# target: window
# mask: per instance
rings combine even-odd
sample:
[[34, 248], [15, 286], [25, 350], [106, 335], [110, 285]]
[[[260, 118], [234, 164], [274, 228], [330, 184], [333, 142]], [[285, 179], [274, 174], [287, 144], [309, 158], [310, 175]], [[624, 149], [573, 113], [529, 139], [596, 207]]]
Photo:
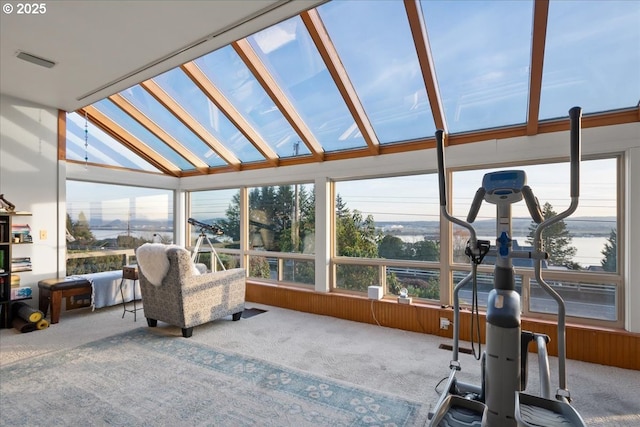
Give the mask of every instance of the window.
[[640, 3], [633, 1], [554, 1], [549, 3], [549, 11], [539, 116], [541, 120], [566, 116], [566, 100], [572, 100], [573, 105], [581, 105], [585, 114], [595, 112], [637, 106], [640, 89], [640, 81], [638, 71], [640, 67], [640, 58], [638, 46], [639, 35], [638, 24], [640, 20]]
[[[578, 208], [576, 212], [548, 230], [549, 234], [543, 235], [550, 257], [548, 264], [550, 268], [586, 271], [602, 271], [617, 272], [617, 261], [617, 158], [582, 161], [581, 190]], [[528, 184], [538, 199], [543, 212], [550, 217], [567, 209], [570, 203], [569, 163], [553, 163], [500, 169], [520, 169], [525, 171]], [[481, 185], [484, 174], [498, 169], [454, 172], [453, 177], [453, 215], [465, 219], [474, 195]], [[521, 248], [531, 246], [534, 225], [524, 201], [512, 205], [512, 237]], [[496, 207], [484, 201], [473, 225], [479, 238], [490, 240], [494, 245], [496, 236]], [[467, 230], [456, 226], [454, 230], [454, 262], [467, 262], [463, 252], [468, 236]]]
[[[413, 42], [405, 8], [402, 2], [361, 1], [339, 1], [327, 2], [317, 9], [354, 87], [381, 144], [393, 143], [434, 135], [435, 128], [414, 43]], [[352, 126], [351, 133], [357, 134], [356, 126]], [[352, 25], [357, 20], [358, 26]]]
[[[387, 294], [398, 294], [401, 287], [407, 287], [411, 296], [438, 299], [440, 244], [439, 204], [437, 174], [424, 174], [335, 182], [336, 201], [335, 212], [336, 282], [335, 288], [366, 292], [369, 285], [384, 285]], [[362, 259], [358, 262], [341, 257]], [[433, 264], [430, 270], [425, 264]]]
[[454, 133], [526, 122], [530, 59], [533, 1], [498, 1], [448, 2], [422, 0], [421, 4], [427, 29], [444, 110], [450, 132]]
[[193, 219], [198, 222], [212, 227], [201, 227], [194, 225], [189, 227], [188, 242], [189, 246], [198, 247], [197, 261], [205, 264], [211, 269], [215, 269], [218, 260], [211, 260], [211, 248], [215, 251], [221, 263], [227, 268], [233, 268], [241, 266], [239, 253], [240, 243], [240, 189], [227, 189], [223, 190], [198, 191], [189, 193], [190, 203], [190, 214], [189, 219]]
[[313, 185], [305, 184], [287, 185], [250, 188], [248, 192], [249, 196], [249, 249], [256, 250], [301, 253], [314, 253], [315, 225], [315, 200]]
[[74, 181], [68, 180], [66, 184], [67, 200], [66, 206], [67, 210], [66, 228], [67, 232], [67, 275], [114, 270], [120, 269], [129, 262], [129, 257], [134, 256], [134, 250], [143, 243], [155, 241], [166, 243], [173, 243], [174, 237], [173, 192], [168, 190]]
[[253, 48], [303, 120], [308, 126], [318, 141], [327, 152], [367, 146], [360, 132], [354, 132], [354, 121], [330, 74], [300, 17], [296, 16], [259, 32], [247, 38]]
[[310, 184], [290, 184], [275, 186], [248, 188], [248, 230], [249, 276], [280, 281], [284, 280], [313, 285], [315, 281], [315, 267], [313, 254], [315, 253], [315, 199], [314, 186]]
[[87, 120], [76, 113], [67, 113], [66, 130], [66, 159], [71, 160], [85, 162], [93, 164], [99, 164], [155, 172], [159, 172], [159, 170], [148, 162], [140, 157], [124, 146], [120, 144], [112, 137]]
[[[574, 214], [547, 229], [543, 236], [543, 248], [549, 255], [549, 259], [542, 262], [543, 278], [565, 299], [568, 316], [618, 322], [622, 319], [621, 313], [623, 289], [617, 237], [620, 208], [618, 204], [618, 173], [619, 157], [582, 161], [579, 206]], [[566, 210], [570, 203], [569, 168], [568, 162], [500, 168], [525, 170], [527, 182], [538, 199], [545, 218], [549, 217]], [[513, 263], [516, 270], [516, 286], [524, 297], [523, 312], [541, 314], [556, 313], [557, 307], [555, 302], [536, 282], [532, 272], [533, 263], [529, 260], [514, 259]], [[481, 185], [483, 175], [496, 169], [453, 172], [453, 215], [465, 219], [475, 192]], [[512, 238], [517, 249], [531, 250], [534, 226], [524, 201], [512, 205]], [[484, 201], [474, 223], [478, 238], [488, 240], [495, 246], [496, 232], [496, 207]], [[454, 226], [452, 237], [453, 263], [457, 265], [470, 262], [463, 252], [470, 233], [462, 227]], [[486, 305], [486, 295], [493, 280], [490, 273], [480, 273], [479, 277], [480, 305]], [[454, 285], [466, 274], [458, 269], [454, 274]], [[487, 264], [486, 271], [493, 265], [489, 256], [482, 265]], [[461, 293], [461, 301], [467, 302], [465, 295]]]

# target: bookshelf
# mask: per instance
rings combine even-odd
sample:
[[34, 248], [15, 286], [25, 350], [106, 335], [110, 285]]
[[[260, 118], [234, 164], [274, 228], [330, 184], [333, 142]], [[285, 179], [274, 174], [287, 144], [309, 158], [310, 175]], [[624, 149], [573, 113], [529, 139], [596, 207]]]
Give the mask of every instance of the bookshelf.
[[22, 250], [18, 251], [20, 256], [16, 256], [14, 251], [18, 245], [28, 245], [32, 244], [31, 228], [28, 222], [31, 214], [27, 212], [12, 213], [6, 212], [0, 212], [0, 327], [6, 328], [11, 326], [11, 303], [17, 301], [22, 300], [31, 299], [31, 296], [12, 295], [12, 277], [26, 271], [31, 271], [31, 256], [22, 256], [26, 252]]

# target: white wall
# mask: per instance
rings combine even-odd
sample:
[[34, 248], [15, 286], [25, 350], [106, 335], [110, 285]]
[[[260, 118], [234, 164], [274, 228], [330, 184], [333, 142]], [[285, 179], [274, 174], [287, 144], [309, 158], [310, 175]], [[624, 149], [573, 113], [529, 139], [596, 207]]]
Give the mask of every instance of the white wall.
[[[18, 211], [30, 211], [33, 215], [24, 219], [32, 228], [33, 244], [14, 246], [13, 256], [31, 256], [34, 271], [20, 273], [21, 284], [33, 286], [34, 297], [30, 304], [37, 307], [37, 281], [47, 278], [57, 277], [61, 266], [64, 273], [64, 246], [64, 228], [59, 233], [61, 223], [64, 227], [64, 219], [60, 222], [58, 210], [58, 200], [64, 200], [64, 178], [57, 162], [57, 110], [44, 107], [6, 96], [0, 96], [0, 194], [13, 203]], [[46, 239], [40, 239], [40, 230], [47, 233]]]
[[640, 148], [637, 143], [640, 139], [640, 130], [636, 136], [636, 147], [627, 151], [626, 174], [628, 185], [626, 189], [626, 207], [625, 214], [627, 226], [626, 240], [624, 245], [626, 265], [625, 278], [626, 288], [625, 293], [626, 299], [625, 312], [627, 329], [633, 332], [640, 332], [640, 210]]

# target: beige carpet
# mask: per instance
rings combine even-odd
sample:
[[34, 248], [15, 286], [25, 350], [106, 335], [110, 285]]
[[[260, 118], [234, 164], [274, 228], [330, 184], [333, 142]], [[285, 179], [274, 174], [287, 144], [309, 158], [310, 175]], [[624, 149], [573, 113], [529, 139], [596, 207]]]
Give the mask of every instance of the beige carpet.
[[[413, 401], [423, 402], [427, 408], [435, 404], [439, 395], [434, 390], [437, 383], [448, 374], [448, 366], [451, 353], [437, 348], [441, 343], [450, 344], [450, 340], [432, 336], [248, 303], [248, 307], [263, 308], [267, 312], [236, 322], [224, 319], [195, 328], [191, 340], [300, 370], [401, 397]], [[138, 311], [138, 320], [134, 323], [133, 314], [127, 313], [123, 320], [121, 306], [92, 311], [84, 309], [61, 313], [61, 322], [44, 330], [21, 334], [13, 329], [0, 330], [0, 365], [4, 366], [26, 358], [76, 347], [85, 343], [147, 325], [142, 313]], [[568, 382], [576, 408], [590, 426], [640, 426], [640, 372], [620, 369], [569, 360], [567, 370], [569, 375]], [[479, 383], [479, 365], [471, 356], [463, 354], [461, 358], [462, 370], [458, 375], [464, 382]], [[534, 394], [538, 388], [536, 366], [530, 367], [529, 390]], [[160, 323], [157, 332], [179, 337], [180, 329]], [[552, 380], [556, 380], [556, 360], [552, 358]], [[0, 404], [2, 396], [2, 386], [0, 382]]]

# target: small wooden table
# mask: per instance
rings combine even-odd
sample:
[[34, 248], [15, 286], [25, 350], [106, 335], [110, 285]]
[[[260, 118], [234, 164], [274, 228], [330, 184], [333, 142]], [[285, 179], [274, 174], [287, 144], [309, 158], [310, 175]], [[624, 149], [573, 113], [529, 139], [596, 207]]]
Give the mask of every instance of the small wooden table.
[[[136, 294], [135, 290], [136, 286], [136, 282], [138, 279], [138, 272], [137, 265], [132, 265], [123, 267], [123, 275], [120, 284], [120, 291], [122, 299], [123, 308], [123, 312], [122, 319], [128, 311], [134, 314], [134, 323], [136, 320], [136, 312], [142, 308], [136, 307]], [[123, 288], [124, 280], [133, 280], [133, 309], [127, 309], [124, 295]]]
[[85, 278], [74, 276], [60, 278], [46, 279], [38, 282], [39, 292], [39, 310], [42, 311], [46, 318], [49, 306], [51, 306], [51, 324], [55, 324], [59, 322], [62, 298], [67, 297], [90, 294], [92, 293], [92, 285], [90, 281]]

